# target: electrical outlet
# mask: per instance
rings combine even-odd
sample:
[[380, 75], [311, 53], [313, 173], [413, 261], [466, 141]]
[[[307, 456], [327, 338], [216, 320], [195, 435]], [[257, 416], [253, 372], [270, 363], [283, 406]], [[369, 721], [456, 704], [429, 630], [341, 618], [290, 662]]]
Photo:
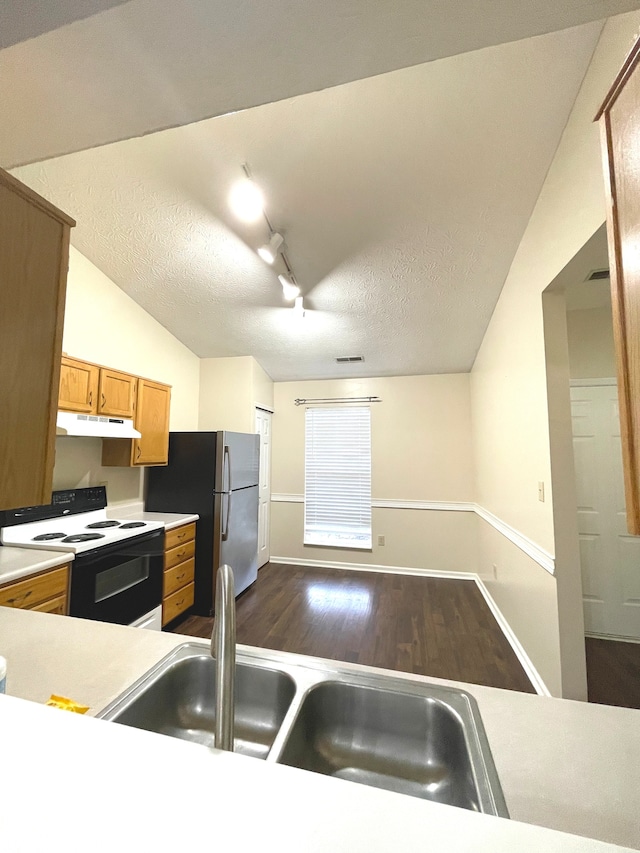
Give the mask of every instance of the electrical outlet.
[[540, 481], [539, 483], [538, 481], [538, 500], [542, 502], [546, 501], [545, 500], [545, 495], [544, 482]]
[[385, 536], [383, 535], [378, 535], [377, 540], [378, 547], [379, 546], [385, 546]]

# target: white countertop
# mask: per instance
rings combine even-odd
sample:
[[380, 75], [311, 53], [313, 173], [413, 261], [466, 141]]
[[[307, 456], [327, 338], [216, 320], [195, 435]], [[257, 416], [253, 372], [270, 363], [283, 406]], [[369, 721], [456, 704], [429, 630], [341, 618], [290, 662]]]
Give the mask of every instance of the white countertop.
[[[68, 807], [69, 790], [63, 785], [50, 786], [52, 767], [68, 778], [74, 798], [74, 815], [85, 813], [85, 833], [93, 820], [92, 843], [114, 844], [119, 823], [100, 820], [107, 798], [109, 815], [132, 812], [139, 835], [127, 848], [153, 849], [157, 827], [159, 850], [179, 842], [170, 833], [181, 832], [180, 841], [209, 839], [212, 831], [211, 807], [215, 802], [226, 837], [234, 831], [234, 844], [242, 849], [322, 850], [448, 850], [603, 850], [611, 848], [524, 825], [534, 824], [639, 849], [640, 823], [637, 796], [640, 789], [640, 712], [535, 696], [458, 683], [476, 697], [511, 816], [508, 822], [236, 755], [223, 755], [196, 745], [58, 711], [0, 701], [0, 731], [15, 730], [17, 736], [2, 748], [2, 767], [10, 779], [18, 781], [24, 761], [30, 785], [12, 784], [3, 804], [10, 816], [27, 808], [22, 791], [30, 790], [30, 803], [48, 797], [47, 809]], [[0, 613], [0, 651], [8, 660], [7, 693], [42, 704], [54, 692], [91, 706], [90, 715], [96, 713], [175, 646], [192, 638], [45, 614], [1, 608]], [[46, 819], [39, 821], [47, 845], [78, 842], [80, 826], [59, 840]], [[162, 796], [170, 800], [172, 821], [147, 820], [152, 802], [156, 816]], [[424, 682], [454, 683], [393, 672], [393, 676]], [[343, 668], [361, 671], [361, 666], [341, 664]], [[83, 809], [76, 809], [76, 794], [81, 796]], [[273, 654], [296, 661], [298, 655]], [[117, 775], [117, 786], [105, 781]]]
[[194, 514], [171, 513], [159, 512], [148, 512], [143, 509], [138, 508], [140, 504], [134, 506], [124, 505], [115, 505], [107, 507], [107, 517], [114, 519], [120, 519], [124, 520], [129, 519], [143, 521], [158, 521], [164, 524], [165, 530], [170, 530], [183, 525], [197, 521], [200, 515]]
[[0, 731], [14, 735], [2, 741], [2, 773], [11, 783], [3, 786], [2, 849], [14, 851], [131, 851], [229, 848], [238, 851], [278, 850], [284, 853], [337, 853], [441, 850], [453, 853], [472, 850], [476, 853], [606, 853], [620, 848], [510, 821], [424, 801], [238, 755], [211, 750], [179, 740], [0, 696]]
[[0, 584], [5, 584], [54, 567], [63, 565], [74, 560], [74, 554], [70, 552], [50, 551], [12, 547], [0, 546]]

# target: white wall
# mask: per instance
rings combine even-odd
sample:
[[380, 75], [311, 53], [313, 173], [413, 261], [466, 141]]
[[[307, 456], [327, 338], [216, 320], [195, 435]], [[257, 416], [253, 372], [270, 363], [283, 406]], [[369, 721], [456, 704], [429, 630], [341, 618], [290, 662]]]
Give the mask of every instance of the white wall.
[[[640, 15], [633, 13], [608, 20], [527, 228], [518, 249], [471, 374], [472, 411], [478, 502], [548, 551], [557, 554], [556, 575], [570, 575], [570, 587], [579, 576], [579, 564], [560, 561], [562, 529], [554, 528], [549, 419], [542, 304], [542, 292], [603, 223], [605, 214], [599, 131], [592, 119], [636, 37], [640, 23]], [[514, 575], [511, 565], [505, 566], [494, 537], [482, 536], [481, 563], [498, 566], [498, 580], [490, 591], [519, 637], [527, 637], [525, 648], [553, 693], [584, 699], [586, 685], [580, 620], [575, 620], [576, 604], [560, 601], [556, 578], [557, 609], [543, 606], [548, 597], [549, 579], [539, 574], [545, 570], [531, 560]], [[560, 634], [573, 637], [564, 653], [560, 643], [549, 645], [548, 638]], [[547, 494], [544, 504], [538, 500], [537, 482], [545, 481]]]
[[226, 430], [240, 432], [255, 432], [255, 406], [260, 405], [269, 409], [273, 409], [273, 382], [252, 356], [243, 357], [211, 358], [201, 360], [200, 379], [198, 430]]
[[[170, 384], [172, 388], [170, 429], [197, 429], [200, 360], [79, 252], [71, 247], [63, 338], [63, 351], [69, 355]], [[109, 502], [139, 500], [142, 494], [143, 469], [104, 468], [100, 465], [102, 445], [101, 439], [57, 438], [54, 489], [93, 485], [106, 481]]]
[[[379, 506], [373, 508], [374, 547], [371, 551], [303, 546], [304, 442], [305, 406], [294, 406], [295, 398], [379, 396], [383, 402], [371, 404], [372, 448], [372, 500], [383, 503], [423, 502], [471, 502], [473, 498], [473, 470], [471, 444], [469, 374], [275, 383], [272, 456], [272, 559], [311, 560], [470, 572], [476, 571], [476, 520], [473, 512]], [[385, 546], [377, 545], [377, 535], [385, 535]]]
[[570, 377], [574, 379], [609, 378], [616, 376], [616, 369], [611, 305], [587, 309], [571, 310], [567, 312]]

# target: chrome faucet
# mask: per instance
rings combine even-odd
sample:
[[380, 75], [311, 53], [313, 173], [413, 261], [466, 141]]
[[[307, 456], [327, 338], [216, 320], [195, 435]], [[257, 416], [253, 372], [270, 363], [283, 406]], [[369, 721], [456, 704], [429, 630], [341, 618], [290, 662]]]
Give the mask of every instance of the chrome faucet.
[[225, 564], [218, 569], [216, 582], [215, 619], [211, 639], [211, 656], [216, 659], [215, 747], [223, 750], [234, 751], [234, 684], [236, 656], [236, 623], [233, 569]]

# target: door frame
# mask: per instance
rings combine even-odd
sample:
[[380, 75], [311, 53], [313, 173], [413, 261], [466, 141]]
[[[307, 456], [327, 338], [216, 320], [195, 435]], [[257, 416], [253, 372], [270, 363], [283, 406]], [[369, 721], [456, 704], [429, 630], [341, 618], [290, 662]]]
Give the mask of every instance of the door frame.
[[[254, 430], [256, 425], [256, 419], [259, 412], [270, 415], [271, 430], [270, 435], [270, 442], [272, 442], [272, 432], [274, 409], [266, 405], [256, 402], [254, 405]], [[267, 548], [269, 555], [268, 559], [270, 559], [270, 506], [267, 516], [267, 527], [266, 534], [268, 546]], [[271, 462], [272, 458], [272, 452], [271, 450], [268, 474], [268, 480], [269, 496], [271, 496], [272, 466]], [[258, 539], [258, 570], [268, 562], [261, 563], [260, 552], [260, 522], [259, 520]], [[260, 482], [259, 484], [259, 518], [260, 516]], [[259, 480], [260, 478], [261, 470], [259, 466]], [[262, 441], [260, 441], [260, 450], [262, 446]], [[271, 497], [268, 498], [270, 503]]]

